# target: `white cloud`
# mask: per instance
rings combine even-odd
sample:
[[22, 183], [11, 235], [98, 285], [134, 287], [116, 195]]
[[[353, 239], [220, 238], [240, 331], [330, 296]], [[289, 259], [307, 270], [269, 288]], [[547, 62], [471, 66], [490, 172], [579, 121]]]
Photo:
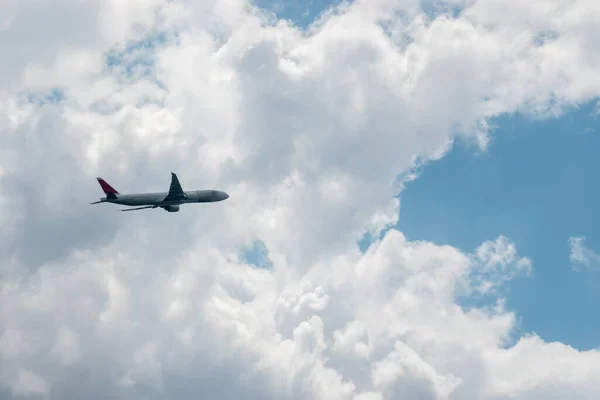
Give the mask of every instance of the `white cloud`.
[[582, 237], [570, 237], [568, 241], [570, 248], [570, 259], [573, 265], [573, 270], [580, 271], [581, 269], [590, 270], [596, 270], [600, 269], [600, 254], [585, 246], [585, 237], [581, 236]]
[[528, 274], [532, 272], [532, 262], [526, 257], [518, 258], [515, 245], [509, 241], [507, 237], [501, 236], [494, 241], [485, 241], [476, 251], [476, 257], [479, 263], [481, 263], [481, 268], [474, 272], [471, 277], [472, 282], [477, 285], [476, 289], [484, 293], [493, 288], [495, 285], [504, 283], [512, 279], [521, 272]]
[[[484, 243], [471, 254], [431, 243], [409, 241], [391, 226], [398, 220], [397, 178], [419, 164], [442, 156], [457, 134], [486, 144], [486, 118], [510, 111], [542, 112], [585, 101], [600, 93], [598, 50], [593, 46], [597, 31], [591, 20], [596, 3], [551, 1], [490, 14], [491, 0], [453, 2], [466, 8], [458, 17], [425, 18], [416, 1], [358, 1], [326, 16], [307, 32], [267, 17], [241, 0], [210, 2], [92, 2], [84, 8], [65, 0], [53, 2], [21, 2], [0, 20], [8, 61], [0, 69], [0, 213], [1, 233], [0, 386], [9, 398], [44, 392], [51, 398], [195, 398], [200, 392], [212, 398], [311, 399], [383, 399], [400, 397], [482, 399], [546, 399], [550, 393], [584, 399], [597, 397], [600, 354], [526, 336], [509, 348], [515, 316], [499, 302], [486, 308], [462, 309], [459, 299], [480, 293], [496, 296], [509, 281], [532, 267], [505, 236]], [[86, 205], [101, 193], [93, 177], [101, 175], [120, 191], [165, 190], [171, 171], [177, 171], [185, 188], [218, 187], [231, 193], [226, 203], [184, 208], [177, 215], [162, 212], [116, 213], [109, 207]], [[251, 269], [238, 254], [258, 240], [265, 244], [273, 269]], [[354, 243], [366, 232], [385, 234], [362, 255]], [[54, 105], [42, 97], [58, 86], [65, 98]], [[553, 40], [538, 43], [551, 27]]]

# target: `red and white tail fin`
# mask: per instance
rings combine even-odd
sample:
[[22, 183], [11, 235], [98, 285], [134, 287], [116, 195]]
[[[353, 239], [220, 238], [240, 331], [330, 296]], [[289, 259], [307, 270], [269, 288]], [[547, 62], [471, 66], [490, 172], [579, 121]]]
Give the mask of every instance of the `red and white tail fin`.
[[97, 178], [97, 179], [104, 193], [108, 195], [110, 193], [114, 194], [118, 194], [120, 193], [116, 190], [109, 184], [103, 179], [100, 177]]

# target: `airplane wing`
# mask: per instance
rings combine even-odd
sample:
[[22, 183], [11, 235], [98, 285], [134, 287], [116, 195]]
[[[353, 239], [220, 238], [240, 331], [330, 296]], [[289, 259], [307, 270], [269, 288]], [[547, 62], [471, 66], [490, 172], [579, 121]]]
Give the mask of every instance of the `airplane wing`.
[[186, 195], [181, 186], [177, 176], [175, 173], [171, 173], [171, 182], [168, 194], [163, 201], [176, 200], [181, 200], [186, 199]]
[[124, 209], [118, 210], [121, 211], [129, 211], [145, 209], [151, 208], [155, 208], [158, 206], [154, 206], [150, 205], [152, 206], [146, 206], [134, 208]]

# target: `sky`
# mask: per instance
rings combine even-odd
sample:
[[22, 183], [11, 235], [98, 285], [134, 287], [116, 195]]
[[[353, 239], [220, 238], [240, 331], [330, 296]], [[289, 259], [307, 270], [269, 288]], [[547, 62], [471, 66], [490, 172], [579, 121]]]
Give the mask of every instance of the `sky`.
[[460, 142], [446, 157], [425, 167], [418, 179], [411, 183], [402, 195], [402, 207], [398, 227], [412, 240], [429, 240], [454, 246], [467, 251], [477, 246], [479, 238], [502, 234], [514, 240], [523, 254], [532, 259], [536, 270], [531, 276], [512, 282], [506, 304], [519, 315], [524, 333], [534, 331], [547, 341], [562, 341], [579, 348], [593, 349], [598, 346], [599, 322], [590, 317], [600, 304], [598, 293], [600, 277], [591, 265], [587, 268], [571, 258], [570, 238], [585, 237], [583, 245], [598, 249], [600, 242], [600, 233], [595, 222], [598, 218], [597, 200], [600, 194], [594, 182], [594, 176], [600, 165], [594, 150], [599, 144], [600, 121], [596, 115], [594, 102], [555, 118], [540, 121], [521, 116], [502, 117], [495, 121], [494, 139], [484, 154]]
[[[600, 170], [600, 162], [595, 151], [600, 145], [600, 117], [594, 101], [565, 109], [562, 114], [542, 119], [529, 115], [511, 114], [491, 119], [493, 127], [492, 142], [484, 152], [460, 139], [446, 156], [418, 170], [420, 175], [399, 197], [402, 203], [402, 212], [396, 226], [412, 240], [426, 240], [451, 245], [468, 252], [477, 247], [481, 238], [492, 238], [501, 234], [513, 239], [524, 254], [536, 262], [535, 274], [512, 283], [506, 304], [520, 316], [521, 332], [535, 332], [547, 341], [562, 341], [578, 348], [593, 349], [599, 346], [600, 321], [589, 318], [600, 305], [600, 276], [593, 271], [600, 268], [599, 257], [591, 256], [590, 265], [571, 259], [573, 239], [584, 238], [580, 245], [600, 249], [600, 231], [595, 223], [598, 219], [596, 201], [600, 196], [594, 184], [593, 173]], [[328, 1], [298, 2], [285, 1], [276, 2], [262, 0], [254, 3], [304, 28], [337, 2]], [[264, 244], [258, 243], [247, 255], [247, 260], [257, 265], [264, 265]]]
[[[599, 305], [600, 251], [595, 188], [600, 54], [598, 50], [600, 3], [592, 0], [448, 0], [444, 1], [376, 0], [341, 3], [332, 11], [327, 2], [282, 2], [137, 0], [128, 2], [55, 0], [0, 3], [0, 41], [4, 59], [0, 71], [0, 399], [117, 398], [121, 399], [206, 398], [379, 400], [400, 398], [480, 400], [597, 399], [600, 394], [599, 322], [593, 317]], [[225, 189], [231, 197], [222, 203], [183, 206], [177, 214], [154, 209], [122, 214], [109, 204], [88, 205], [103, 195], [95, 178], [101, 176], [121, 193], [167, 190], [171, 172], [176, 172], [184, 189]]]

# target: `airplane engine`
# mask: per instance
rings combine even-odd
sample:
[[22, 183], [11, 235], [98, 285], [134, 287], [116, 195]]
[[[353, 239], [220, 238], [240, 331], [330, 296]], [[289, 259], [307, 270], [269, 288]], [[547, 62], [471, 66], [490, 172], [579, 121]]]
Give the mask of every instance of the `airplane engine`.
[[178, 212], [180, 208], [180, 206], [178, 205], [167, 205], [169, 206], [165, 206], [164, 209], [169, 212]]

